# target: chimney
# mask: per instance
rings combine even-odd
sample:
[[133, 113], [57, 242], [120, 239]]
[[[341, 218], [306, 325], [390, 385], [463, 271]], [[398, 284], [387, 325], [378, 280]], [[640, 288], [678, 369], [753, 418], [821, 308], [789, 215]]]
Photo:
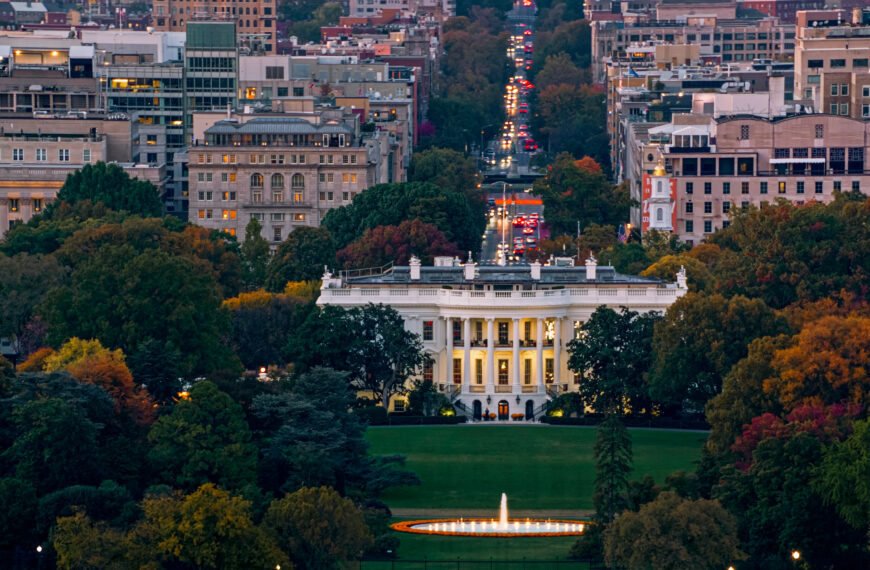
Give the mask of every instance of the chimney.
[[419, 281], [421, 277], [421, 263], [420, 259], [416, 255], [412, 255], [409, 262], [410, 272], [410, 279], [413, 281]]
[[541, 264], [539, 261], [535, 261], [530, 265], [531, 269], [531, 279], [538, 281], [541, 279]]
[[468, 255], [468, 259], [464, 265], [464, 278], [466, 281], [470, 281], [474, 280], [475, 276], [475, 265], [472, 259], [471, 253], [469, 250]]
[[586, 271], [586, 281], [596, 281], [596, 275], [597, 261], [593, 254], [590, 253], [590, 257], [585, 261]]

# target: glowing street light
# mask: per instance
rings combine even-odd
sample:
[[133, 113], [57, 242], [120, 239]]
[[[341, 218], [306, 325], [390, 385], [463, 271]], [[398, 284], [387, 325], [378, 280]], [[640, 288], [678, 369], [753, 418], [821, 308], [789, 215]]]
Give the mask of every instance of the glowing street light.
[[794, 550], [791, 555], [794, 561], [800, 560], [801, 554], [798, 550]]

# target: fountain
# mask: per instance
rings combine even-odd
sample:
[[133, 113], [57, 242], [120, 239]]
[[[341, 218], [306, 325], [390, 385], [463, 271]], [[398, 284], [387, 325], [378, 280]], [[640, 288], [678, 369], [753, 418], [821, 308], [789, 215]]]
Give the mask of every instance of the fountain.
[[582, 535], [585, 527], [585, 522], [551, 519], [537, 519], [527, 518], [522, 521], [518, 519], [509, 519], [506, 494], [502, 492], [498, 520], [466, 518], [454, 519], [441, 519], [406, 521], [393, 524], [392, 528], [397, 531], [410, 533], [458, 536], [497, 537], [560, 536]]

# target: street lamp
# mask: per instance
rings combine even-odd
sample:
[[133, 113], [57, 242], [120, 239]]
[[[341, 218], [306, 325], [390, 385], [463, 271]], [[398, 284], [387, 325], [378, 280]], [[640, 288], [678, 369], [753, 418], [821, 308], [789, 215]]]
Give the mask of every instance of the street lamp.
[[793, 560], [796, 561], [800, 560], [801, 554], [798, 550], [794, 550], [791, 555]]

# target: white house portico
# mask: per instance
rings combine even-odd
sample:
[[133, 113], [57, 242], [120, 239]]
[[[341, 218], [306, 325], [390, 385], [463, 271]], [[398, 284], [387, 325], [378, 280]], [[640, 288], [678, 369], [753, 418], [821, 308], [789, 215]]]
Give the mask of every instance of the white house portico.
[[453, 400], [459, 411], [475, 418], [490, 412], [501, 419], [538, 417], [550, 399], [562, 393], [579, 389], [578, 380], [568, 368], [567, 343], [574, 338], [580, 327], [601, 304], [617, 309], [624, 306], [636, 312], [663, 311], [687, 291], [683, 272], [675, 285], [658, 279], [622, 275], [590, 258], [584, 268], [566, 265], [482, 266], [449, 258], [437, 258], [434, 266], [424, 267], [413, 257], [408, 267], [394, 267], [382, 273], [355, 277], [325, 273], [318, 305], [359, 306], [374, 302], [391, 306], [404, 317], [406, 329], [419, 335], [431, 360], [422, 374]]

